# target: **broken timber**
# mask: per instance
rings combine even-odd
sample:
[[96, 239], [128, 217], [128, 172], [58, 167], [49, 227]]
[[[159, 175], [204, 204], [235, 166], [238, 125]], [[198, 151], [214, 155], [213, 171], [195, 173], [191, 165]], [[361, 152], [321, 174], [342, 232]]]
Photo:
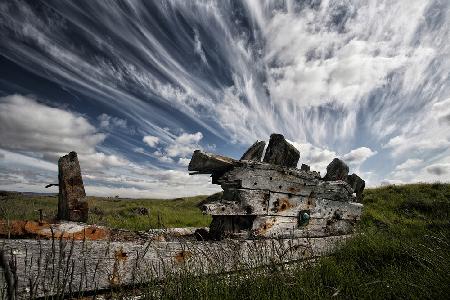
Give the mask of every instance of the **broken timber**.
[[353, 234], [355, 225], [361, 216], [363, 205], [357, 202], [361, 200], [365, 182], [355, 174], [348, 176], [349, 168], [342, 160], [335, 158], [327, 168], [327, 173], [323, 179], [318, 172], [310, 171], [309, 166], [302, 164], [301, 170], [296, 168], [300, 155], [299, 151], [279, 134], [272, 134], [262, 163], [261, 161], [264, 142], [257, 142], [250, 147], [239, 161], [229, 158], [196, 150], [189, 165], [189, 171], [211, 174], [212, 183], [221, 185], [224, 190], [220, 199], [203, 205], [203, 212], [213, 216], [209, 236], [214, 239], [221, 239], [225, 237], [240, 238], [286, 238], [323, 237]]
[[162, 279], [168, 276], [181, 275], [218, 274], [309, 259], [331, 253], [347, 236], [317, 238], [270, 239], [250, 240], [230, 240], [218, 242], [198, 241], [178, 241], [174, 242], [150, 241], [145, 243], [127, 242], [61, 240], [0, 240], [1, 259], [14, 266], [12, 272], [17, 280], [14, 287], [18, 299], [29, 299], [52, 296], [54, 298], [75, 297], [85, 291], [95, 292], [121, 286], [137, 286]]
[[81, 222], [86, 222], [88, 218], [88, 204], [86, 201], [86, 195], [81, 174], [81, 170], [76, 152], [72, 152], [60, 158], [58, 162], [59, 195], [58, 198], [58, 220], [65, 220]]

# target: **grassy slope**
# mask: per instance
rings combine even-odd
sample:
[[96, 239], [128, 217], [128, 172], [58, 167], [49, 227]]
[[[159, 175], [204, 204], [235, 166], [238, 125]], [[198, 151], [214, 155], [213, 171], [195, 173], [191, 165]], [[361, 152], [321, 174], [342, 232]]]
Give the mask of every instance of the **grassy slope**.
[[[450, 292], [450, 184], [415, 184], [403, 186], [391, 186], [366, 190], [364, 202], [365, 206], [364, 214], [358, 229], [360, 234], [333, 255], [321, 259], [317, 264], [291, 268], [287, 271], [275, 269], [267, 275], [251, 276], [247, 274], [227, 276], [183, 277], [166, 280], [156, 286], [148, 285], [149, 295], [155, 295], [154, 287], [162, 298], [175, 299], [272, 299], [276, 298], [315, 299], [331, 298], [336, 299], [447, 299]], [[98, 207], [105, 212], [104, 216], [91, 214], [91, 222], [130, 229], [146, 229], [157, 225], [157, 211], [159, 211], [165, 226], [206, 226], [210, 219], [201, 215], [195, 205], [205, 197], [198, 197], [170, 201], [158, 200], [132, 200], [118, 201], [95, 198], [90, 198], [91, 209]], [[33, 209], [44, 208], [48, 215], [54, 214], [56, 202], [54, 198], [39, 197], [35, 199], [22, 199], [8, 200], [7, 213], [10, 218], [37, 217]], [[141, 206], [150, 208], [151, 216], [130, 216], [130, 209]]]
[[[90, 210], [88, 223], [132, 230], [147, 230], [152, 228], [167, 227], [200, 227], [209, 226], [212, 217], [203, 215], [196, 205], [207, 197], [205, 196], [194, 196], [196, 197], [180, 198], [171, 200], [149, 199], [128, 200], [112, 199], [93, 197], [88, 198]], [[57, 210], [57, 196], [35, 196], [31, 197], [21, 196], [17, 196], [0, 201], [1, 206], [0, 211], [0, 219], [37, 219], [39, 215], [37, 209], [42, 209], [45, 219], [50, 220], [56, 216]], [[149, 215], [139, 215], [132, 210], [139, 207], [144, 207], [149, 209]]]

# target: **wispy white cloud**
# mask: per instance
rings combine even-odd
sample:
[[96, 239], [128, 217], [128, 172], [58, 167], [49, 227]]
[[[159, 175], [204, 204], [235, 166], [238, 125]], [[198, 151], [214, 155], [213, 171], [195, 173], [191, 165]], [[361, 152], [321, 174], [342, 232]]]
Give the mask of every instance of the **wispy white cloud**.
[[159, 140], [159, 138], [155, 136], [147, 135], [148, 136], [144, 136], [143, 141], [144, 142], [149, 146], [153, 148], [158, 144]]
[[348, 153], [342, 156], [342, 159], [351, 164], [358, 164], [358, 165], [362, 163], [370, 157], [376, 154], [377, 154], [377, 152], [370, 149], [371, 148], [365, 147], [359, 147], [361, 148], [354, 149], [352, 150]]
[[440, 101], [429, 103], [419, 112], [417, 114], [417, 119], [411, 120], [408, 121], [401, 130], [399, 135], [393, 137], [382, 147], [390, 149], [393, 156], [398, 156], [403, 155], [406, 153], [422, 153], [427, 151], [440, 150], [446, 150], [450, 145], [450, 124], [446, 123], [445, 121], [448, 115], [450, 115], [450, 98]]
[[395, 170], [407, 170], [416, 168], [424, 163], [422, 159], [407, 159], [406, 161], [400, 164], [395, 167]]
[[[304, 163], [310, 165], [312, 170], [319, 171], [322, 175], [326, 175], [326, 168], [333, 159], [337, 157], [343, 159], [348, 165], [349, 163], [351, 169], [350, 172], [361, 172], [360, 169], [361, 164], [370, 157], [378, 153], [367, 147], [361, 147], [353, 149], [349, 152], [342, 155], [339, 154], [334, 151], [324, 148], [319, 147], [308, 143], [301, 143], [289, 141], [291, 143], [300, 151], [300, 157], [299, 164]], [[365, 174], [372, 173], [366, 171]]]
[[194, 48], [196, 53], [201, 57], [201, 59], [204, 64], [207, 64], [207, 61], [205, 53], [204, 54], [202, 43], [201, 43], [199, 35], [198, 30], [196, 30], [194, 31], [195, 35], [194, 37], [195, 43], [195, 48]]
[[127, 127], [127, 121], [123, 119], [111, 116], [107, 114], [104, 113], [98, 116], [99, 124], [101, 128], [110, 129], [119, 128], [126, 129]]
[[301, 143], [289, 141], [291, 143], [300, 151], [300, 157], [299, 164], [304, 163], [310, 165], [311, 169], [320, 172], [322, 176], [326, 174], [326, 168], [329, 163], [337, 156], [336, 152], [332, 151], [328, 149], [318, 147], [308, 143]]
[[190, 159], [186, 158], [179, 158], [178, 163], [180, 165], [185, 167], [189, 165]]
[[194, 150], [201, 148], [199, 143], [203, 136], [201, 132], [198, 132], [193, 134], [183, 133], [175, 139], [173, 143], [172, 143], [166, 148], [166, 152], [168, 156], [172, 157], [187, 156], [192, 154]]

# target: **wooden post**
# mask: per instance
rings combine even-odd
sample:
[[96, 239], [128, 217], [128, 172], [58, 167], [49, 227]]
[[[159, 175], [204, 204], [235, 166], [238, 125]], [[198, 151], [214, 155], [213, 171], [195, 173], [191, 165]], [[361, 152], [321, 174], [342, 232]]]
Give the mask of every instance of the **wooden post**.
[[88, 217], [88, 204], [86, 201], [86, 194], [84, 188], [79, 162], [76, 152], [70, 152], [69, 154], [60, 158], [58, 162], [59, 173], [58, 177], [59, 181], [58, 215], [58, 219], [81, 222], [86, 222]]

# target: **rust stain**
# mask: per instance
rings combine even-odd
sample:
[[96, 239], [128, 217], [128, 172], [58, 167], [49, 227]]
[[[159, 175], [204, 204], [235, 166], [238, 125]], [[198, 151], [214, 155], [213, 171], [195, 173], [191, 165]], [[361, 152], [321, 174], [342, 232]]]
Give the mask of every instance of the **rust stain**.
[[[105, 229], [92, 226], [85, 228], [85, 230], [84, 231], [80, 231], [73, 234], [73, 238], [77, 240], [81, 240], [85, 238], [88, 240], [103, 240], [107, 239], [109, 235], [109, 231]], [[64, 238], [71, 238], [69, 234], [64, 236]]]
[[28, 233], [33, 234], [39, 234], [43, 230], [50, 229], [50, 224], [42, 222], [28, 221], [26, 221], [24, 226], [24, 230]]
[[310, 210], [311, 208], [316, 206], [315, 195], [314, 191], [312, 191], [308, 197], [307, 200], [307, 204], [309, 208]]
[[178, 263], [182, 263], [185, 262], [188, 258], [192, 256], [192, 252], [183, 250], [179, 252], [175, 255], [175, 259]]
[[11, 221], [1, 220], [0, 223], [0, 236], [5, 237], [9, 236], [7, 235], [16, 236], [26, 235], [25, 227], [26, 221]]
[[118, 261], [126, 261], [128, 258], [128, 254], [122, 250], [124, 249], [122, 248], [121, 248], [115, 251], [115, 260]]
[[288, 198], [281, 198], [283, 199], [279, 199], [279, 206], [278, 210], [281, 211], [287, 210], [293, 207], [293, 206], [290, 202]]
[[165, 242], [166, 240], [164, 236], [165, 235], [156, 235], [150, 238], [154, 241]]
[[119, 271], [120, 265], [120, 263], [125, 263], [125, 262], [128, 258], [128, 253], [124, 252], [122, 247], [115, 251], [114, 256], [114, 261], [112, 273], [109, 277], [109, 283], [114, 286], [119, 285], [120, 285], [122, 281], [122, 277]]
[[115, 286], [120, 284], [121, 280], [121, 279], [115, 266], [114, 264], [113, 269], [113, 274], [109, 277], [109, 281], [111, 285]]
[[[45, 222], [18, 220], [12, 220], [8, 222], [0, 219], [0, 237], [9, 235], [17, 237], [23, 237], [32, 236], [44, 238], [56, 238], [80, 240], [86, 239], [87, 240], [106, 240], [109, 236], [109, 230], [89, 225], [78, 231], [66, 232], [58, 228], [58, 224], [52, 224]], [[52, 235], [51, 226], [54, 230]]]
[[281, 212], [289, 209], [293, 207], [293, 205], [289, 200], [289, 198], [278, 198], [274, 203], [274, 207], [271, 209], [276, 212]]
[[119, 285], [121, 282], [121, 277], [119, 271], [119, 264], [118, 260], [115, 260], [114, 263], [112, 273], [109, 277], [109, 281], [111, 285], [116, 286], [114, 285]]
[[257, 234], [263, 234], [267, 233], [267, 232], [275, 223], [275, 219], [271, 219], [262, 224], [262, 226], [258, 229], [257, 230]]
[[300, 191], [302, 189], [298, 188], [290, 187], [288, 188], [288, 192], [292, 193], [296, 193]]

